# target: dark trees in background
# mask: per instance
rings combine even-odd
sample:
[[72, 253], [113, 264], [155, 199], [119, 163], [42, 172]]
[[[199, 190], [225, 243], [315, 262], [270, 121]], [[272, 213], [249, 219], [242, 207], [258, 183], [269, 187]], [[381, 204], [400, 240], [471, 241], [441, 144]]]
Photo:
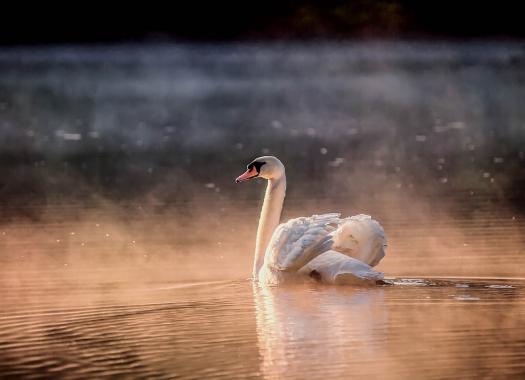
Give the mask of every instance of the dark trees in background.
[[239, 1], [147, 2], [116, 4], [91, 2], [77, 3], [68, 6], [58, 2], [35, 5], [3, 5], [0, 15], [0, 44], [68, 43], [158, 41], [168, 40], [219, 41], [262, 39], [363, 38], [439, 38], [525, 37], [525, 32], [520, 3], [506, 0], [485, 2], [438, 0], [327, 0], [321, 1], [281, 0]]

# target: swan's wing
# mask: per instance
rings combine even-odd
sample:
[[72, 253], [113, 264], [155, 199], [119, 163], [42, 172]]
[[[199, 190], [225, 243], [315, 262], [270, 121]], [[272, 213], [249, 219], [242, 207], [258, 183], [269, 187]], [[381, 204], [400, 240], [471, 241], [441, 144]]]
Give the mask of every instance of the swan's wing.
[[341, 219], [338, 228], [333, 234], [333, 250], [354, 258], [371, 266], [376, 266], [385, 255], [385, 251], [387, 244], [384, 230], [378, 222], [367, 215], [361, 214], [349, 218]]
[[324, 283], [335, 284], [362, 284], [371, 283], [375, 284], [376, 281], [383, 279], [384, 276], [382, 272], [374, 271], [372, 267], [367, 264], [336, 251], [330, 250], [315, 258], [302, 268], [300, 272], [317, 279]]
[[302, 267], [315, 257], [330, 249], [332, 242], [332, 236], [329, 234], [334, 231], [336, 226], [340, 220], [339, 218], [340, 214], [332, 213], [331, 214], [315, 215], [311, 217], [302, 217], [290, 220], [278, 226], [273, 234], [265, 255], [266, 264], [274, 269], [284, 271], [296, 271]]

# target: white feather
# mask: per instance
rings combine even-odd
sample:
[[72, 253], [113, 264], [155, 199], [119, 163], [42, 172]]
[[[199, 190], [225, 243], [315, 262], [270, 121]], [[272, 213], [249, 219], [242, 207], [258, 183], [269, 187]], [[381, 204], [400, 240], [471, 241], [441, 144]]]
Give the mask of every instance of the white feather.
[[332, 244], [330, 233], [334, 231], [334, 224], [338, 223], [340, 214], [326, 214], [322, 215], [314, 215], [311, 217], [302, 217], [290, 220], [278, 226], [273, 234], [265, 254], [265, 264], [276, 270], [288, 271], [297, 270], [304, 266], [308, 262], [320, 254], [328, 250]]
[[314, 270], [323, 283], [334, 284], [347, 284], [368, 283], [375, 284], [376, 280], [381, 280], [384, 276], [382, 272], [373, 271], [372, 267], [360, 261], [335, 251], [330, 250], [317, 257], [311, 261], [304, 267], [300, 271], [306, 275], [311, 275]]
[[361, 261], [371, 266], [376, 266], [385, 255], [385, 250], [387, 245], [384, 230], [378, 222], [367, 215], [362, 214], [343, 219], [340, 223], [337, 229], [333, 234], [333, 244], [332, 249]]

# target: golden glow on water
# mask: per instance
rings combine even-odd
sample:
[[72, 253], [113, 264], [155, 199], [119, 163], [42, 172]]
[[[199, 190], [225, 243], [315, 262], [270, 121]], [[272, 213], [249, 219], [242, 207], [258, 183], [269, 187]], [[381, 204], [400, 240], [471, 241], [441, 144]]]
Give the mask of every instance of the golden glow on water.
[[[258, 288], [254, 290], [257, 315], [257, 331], [262, 361], [261, 368], [266, 378], [303, 378], [307, 376], [323, 376], [327, 378], [358, 377], [405, 378], [409, 376], [429, 378], [460, 377], [492, 374], [497, 376], [522, 374], [525, 367], [516, 364], [525, 357], [523, 342], [514, 335], [525, 325], [525, 304], [523, 298], [523, 283], [518, 282], [495, 285], [466, 281], [456, 281], [409, 285], [400, 280], [397, 286], [367, 289], [335, 288]], [[493, 289], [507, 289], [501, 294]], [[493, 324], [499, 320], [498, 327]]]
[[[330, 379], [379, 377], [393, 379], [414, 378], [511, 377], [525, 373], [525, 347], [522, 333], [525, 327], [525, 282], [512, 280], [395, 280], [395, 284], [371, 288], [334, 287], [315, 285], [262, 287], [248, 280], [181, 283], [114, 281], [109, 278], [102, 283], [85, 275], [68, 283], [64, 279], [53, 279], [53, 273], [42, 271], [39, 275], [32, 274], [32, 282], [11, 281], [7, 287], [3, 279], [3, 304], [9, 307], [0, 313], [0, 370], [4, 376], [41, 377], [58, 376], [85, 377], [122, 376], [166, 378], [237, 378], [292, 379], [309, 377]], [[86, 286], [66, 286], [81, 281]]]
[[[442, 378], [519, 376], [525, 372], [525, 345], [522, 334], [525, 329], [524, 280], [497, 279], [498, 275], [523, 279], [523, 258], [519, 253], [523, 226], [520, 220], [511, 220], [503, 209], [493, 210], [488, 218], [466, 223], [459, 217], [437, 217], [408, 226], [413, 215], [399, 213], [389, 203], [382, 203], [390, 244], [387, 255], [379, 268], [390, 277], [419, 274], [416, 278], [373, 288], [336, 287], [309, 285], [262, 287], [249, 281], [254, 241], [237, 237], [254, 236], [258, 209], [235, 208], [235, 204], [225, 204], [226, 208], [239, 211], [225, 213], [220, 221], [196, 212], [191, 219], [179, 219], [177, 208], [163, 215], [151, 213], [129, 220], [115, 209], [86, 211], [81, 218], [59, 221], [62, 210], [48, 210], [47, 219], [37, 223], [14, 223], [3, 226], [0, 242], [6, 255], [1, 271], [2, 307], [0, 314], [0, 372], [8, 376], [67, 376], [80, 377], [123, 376], [166, 378], [263, 378], [267, 379], [324, 378]], [[331, 210], [331, 204], [314, 204], [312, 208]], [[445, 281], [438, 278], [456, 276], [474, 277]], [[293, 203], [287, 211], [292, 214], [296, 212]]]
[[[81, 218], [60, 218], [64, 211], [49, 209], [45, 220], [38, 222], [15, 222], [3, 226], [0, 241], [4, 254], [0, 280], [2, 290], [0, 318], [0, 373], [7, 376], [36, 377], [62, 376], [81, 377], [121, 376], [167, 378], [263, 378], [267, 379], [326, 378], [428, 378], [517, 377], [525, 373], [525, 304], [524, 259], [521, 253], [523, 221], [509, 218], [506, 209], [485, 209], [488, 217], [471, 220], [434, 214], [430, 220], [397, 211], [392, 203], [382, 202], [375, 213], [383, 222], [389, 238], [388, 254], [378, 268], [392, 278], [409, 275], [413, 279], [393, 280], [390, 285], [368, 288], [309, 285], [262, 287], [250, 281], [254, 241], [245, 237], [254, 236], [258, 209], [223, 203], [228, 212], [219, 219], [208, 217], [206, 213], [195, 212], [191, 219], [176, 217], [181, 214], [176, 208], [162, 214], [146, 213], [130, 220], [124, 210], [86, 210]], [[299, 210], [292, 201], [287, 215], [334, 209], [333, 205], [319, 200]]]

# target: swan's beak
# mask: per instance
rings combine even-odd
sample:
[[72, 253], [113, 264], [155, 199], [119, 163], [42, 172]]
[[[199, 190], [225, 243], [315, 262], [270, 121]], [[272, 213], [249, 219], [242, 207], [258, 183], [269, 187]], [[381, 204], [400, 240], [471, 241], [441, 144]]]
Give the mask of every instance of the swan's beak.
[[244, 173], [243, 174], [236, 178], [235, 182], [237, 183], [251, 179], [257, 177], [259, 174], [254, 166], [250, 169], [249, 169]]

